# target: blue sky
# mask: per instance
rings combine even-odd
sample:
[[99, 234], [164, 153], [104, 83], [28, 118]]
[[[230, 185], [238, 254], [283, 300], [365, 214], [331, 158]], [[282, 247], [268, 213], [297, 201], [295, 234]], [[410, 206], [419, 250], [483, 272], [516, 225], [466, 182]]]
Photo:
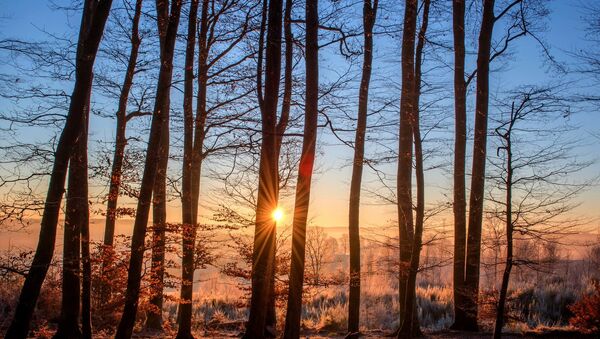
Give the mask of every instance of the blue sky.
[[[352, 154], [351, 150], [345, 146], [333, 145], [336, 141], [325, 131], [321, 131], [319, 135], [320, 141], [328, 145], [323, 150], [324, 156], [317, 159], [317, 164], [322, 170], [318, 175], [313, 187], [311, 215], [314, 223], [335, 226], [346, 226], [347, 210], [347, 200], [350, 176], [350, 169], [347, 165]], [[77, 15], [66, 16], [64, 12], [52, 10], [48, 7], [48, 2], [40, 0], [0, 0], [0, 29], [2, 37], [16, 37], [24, 40], [44, 38], [43, 31], [59, 34], [73, 34], [73, 28], [78, 26], [79, 19]], [[510, 47], [513, 54], [501, 71], [493, 74], [491, 82], [492, 92], [499, 92], [518, 85], [552, 83], [566, 77], [576, 79], [576, 76], [560, 74], [544, 65], [541, 50], [532, 39], [524, 38]], [[582, 6], [585, 2], [570, 0], [554, 0], [549, 3], [550, 14], [547, 23], [548, 31], [542, 35], [559, 61], [566, 62], [572, 67], [573, 60], [570, 53], [589, 46], [584, 37], [585, 22], [581, 19], [585, 14]], [[599, 142], [588, 133], [600, 133], [600, 117], [595, 108], [586, 105], [580, 113], [573, 117], [573, 123], [581, 126], [580, 135], [586, 145], [582, 150], [584, 156], [594, 157], [600, 154], [597, 146]], [[380, 224], [395, 217], [395, 212], [393, 208], [366, 201], [362, 214], [364, 224], [371, 225]], [[92, 138], [112, 140], [112, 120], [95, 118], [92, 124]], [[594, 218], [600, 217], [593, 207], [600, 203], [600, 191], [597, 186], [586, 192], [582, 197], [584, 201], [582, 208]], [[432, 173], [436, 183], [430, 192], [433, 199], [440, 198], [450, 183], [441, 173]], [[598, 92], [598, 86], [589, 81], [585, 81], [573, 86], [572, 90]], [[589, 177], [600, 175], [600, 166], [597, 162], [585, 171], [584, 176]], [[451, 69], [446, 71], [448, 83], [452, 80]], [[321, 56], [322, 63], [327, 64], [327, 52]], [[378, 50], [382, 51], [390, 46], [379, 46]], [[291, 212], [291, 203], [287, 202], [288, 213]], [[375, 59], [383, 60], [382, 56], [375, 55]], [[384, 44], [394, 43], [389, 38]], [[0, 65], [1, 70], [9, 65]], [[470, 106], [474, 101], [470, 98]], [[390, 58], [388, 53], [385, 58]]]

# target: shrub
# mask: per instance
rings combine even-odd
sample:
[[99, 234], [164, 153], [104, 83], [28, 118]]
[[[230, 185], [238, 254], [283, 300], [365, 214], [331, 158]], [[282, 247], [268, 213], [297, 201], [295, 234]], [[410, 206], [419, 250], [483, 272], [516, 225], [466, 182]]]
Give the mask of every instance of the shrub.
[[584, 333], [591, 333], [600, 334], [600, 281], [596, 280], [592, 282], [594, 288], [591, 294], [585, 295], [578, 301], [569, 307], [574, 316], [570, 319], [570, 324], [574, 326]]

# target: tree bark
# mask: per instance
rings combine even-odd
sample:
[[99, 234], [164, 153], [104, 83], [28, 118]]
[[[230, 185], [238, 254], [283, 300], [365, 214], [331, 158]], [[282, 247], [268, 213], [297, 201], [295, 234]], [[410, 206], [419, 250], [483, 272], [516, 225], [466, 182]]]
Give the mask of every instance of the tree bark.
[[348, 338], [357, 338], [359, 333], [360, 317], [361, 264], [360, 251], [360, 201], [362, 177], [364, 160], [365, 137], [367, 124], [369, 89], [372, 69], [373, 47], [373, 28], [376, 18], [378, 0], [365, 0], [363, 6], [364, 49], [363, 56], [362, 76], [359, 91], [359, 98], [353, 162], [349, 204], [349, 240], [350, 262], [349, 296], [348, 315]]
[[[166, 188], [169, 148], [169, 114], [165, 113], [165, 120], [163, 121], [161, 143], [158, 153], [158, 157], [156, 177], [154, 183], [152, 204], [153, 206], [153, 218], [151, 252], [151, 272], [150, 270], [151, 290], [150, 303], [154, 308], [148, 312], [145, 325], [146, 329], [162, 332], [162, 325], [163, 321], [162, 317], [164, 281], [165, 266], [164, 268], [165, 258], [166, 232], [167, 225]], [[163, 109], [164, 112], [169, 112], [169, 105], [167, 101]]]
[[[284, 14], [284, 32], [285, 46], [284, 57], [285, 61], [284, 72], [284, 86], [281, 110], [281, 114], [276, 129], [276, 145], [277, 159], [279, 161], [283, 139], [289, 120], [289, 116], [291, 105], [292, 86], [293, 76], [292, 72], [293, 68], [293, 49], [294, 39], [291, 24], [291, 12], [293, 4], [291, 0], [286, 0]], [[275, 286], [276, 256], [276, 244], [274, 243], [273, 250], [273, 274], [271, 278], [271, 283], [268, 310], [266, 324], [266, 331], [276, 335], [276, 303]], [[277, 201], [279, 201], [279, 187], [278, 185], [277, 194]], [[280, 178], [277, 183], [281, 183]]]
[[275, 224], [271, 217], [271, 213], [277, 207], [278, 175], [277, 142], [276, 133], [277, 107], [281, 66], [281, 44], [282, 0], [271, 0], [269, 6], [266, 57], [266, 64], [265, 93], [261, 110], [262, 122], [262, 140], [259, 171], [259, 187], [258, 191], [254, 240], [252, 272], [252, 293], [249, 319], [246, 329], [245, 338], [260, 338], [265, 336], [265, 328], [269, 303], [274, 263], [273, 259], [276, 233]]
[[[399, 292], [400, 323], [402, 328], [403, 322], [410, 321], [406, 316], [407, 285], [410, 265], [413, 234], [412, 194], [411, 190], [412, 172], [412, 153], [413, 133], [411, 124], [414, 114], [415, 77], [414, 58], [416, 25], [417, 9], [417, 0], [406, 0], [405, 5], [402, 45], [402, 88], [400, 108], [399, 143], [397, 179], [397, 196], [400, 252]], [[400, 331], [397, 336], [402, 337]]]
[[[194, 144], [194, 129], [195, 125], [192, 102], [193, 98], [193, 88], [194, 74], [193, 70], [196, 39], [198, 0], [193, 0], [190, 5], [190, 10], [188, 24], [188, 36], [187, 40], [184, 82], [184, 155], [182, 197], [182, 248], [183, 252], [182, 265], [182, 284], [180, 294], [180, 302], [178, 312], [178, 319], [179, 325], [177, 338], [193, 338], [191, 331], [193, 284], [195, 235], [197, 216], [198, 192], [195, 188], [195, 178], [197, 151]], [[205, 51], [208, 10], [208, 1], [204, 0], [201, 17], [199, 47], [201, 55], [199, 62], [199, 73], [202, 59], [206, 60]], [[200, 106], [200, 92], [197, 100]], [[196, 129], [196, 138], [199, 133]], [[202, 109], [199, 105], [198, 112]]]
[[[77, 153], [79, 157], [76, 164], [72, 156], [70, 167], [77, 168], [77, 174], [73, 173], [73, 175], [81, 178], [81, 196], [85, 198], [80, 201], [81, 219], [80, 236], [81, 246], [82, 275], [81, 302], [81, 313], [82, 335], [82, 339], [92, 339], [91, 308], [91, 288], [92, 272], [90, 252], [90, 234], [89, 211], [88, 193], [89, 189], [88, 180], [88, 152], [87, 148], [89, 127], [90, 105], [88, 104], [86, 108], [84, 126], [85, 132], [77, 146]], [[91, 87], [88, 96], [88, 102], [91, 97]]]
[[420, 107], [421, 67], [423, 56], [423, 51], [429, 18], [430, 0], [424, 0], [422, 22], [418, 37], [418, 41], [415, 54], [415, 79], [413, 103], [413, 114], [411, 123], [414, 140], [415, 170], [417, 195], [415, 229], [411, 251], [411, 258], [407, 286], [407, 290], [404, 321], [401, 325], [399, 336], [406, 337], [412, 337], [419, 336], [421, 333], [418, 320], [416, 298], [416, 281], [420, 260], [420, 254], [422, 247], [422, 238], [424, 226], [425, 199], [424, 196], [425, 190], [422, 143], [420, 131]]
[[468, 230], [465, 273], [465, 290], [466, 294], [465, 305], [466, 317], [465, 330], [478, 331], [477, 319], [478, 309], [478, 295], [480, 271], [480, 258], [484, 192], [488, 113], [489, 105], [489, 70], [491, 43], [494, 23], [494, 0], [484, 0], [483, 14], [479, 40], [477, 66], [476, 108], [472, 172], [470, 197]]
[[[133, 83], [141, 41], [139, 35], [139, 23], [141, 15], [142, 5], [143, 0], [137, 0], [134, 14], [132, 22], [131, 37], [131, 47], [125, 76], [119, 97], [118, 107], [116, 115], [116, 127], [115, 148], [111, 170], [106, 212], [105, 229], [103, 243], [104, 247], [103, 250], [102, 277], [106, 276], [108, 271], [111, 269], [114, 252], [113, 248], [116, 223], [116, 213], [122, 177], [122, 170], [127, 142], [126, 132], [127, 118], [127, 105], [130, 92]], [[102, 283], [101, 292], [102, 298], [109, 300], [111, 292], [111, 285]]]
[[164, 122], [168, 117], [168, 109], [173, 67], [173, 59], [174, 49], [181, 9], [181, 0], [172, 0], [170, 12], [167, 0], [157, 0], [158, 28], [160, 36], [160, 43], [161, 65], [157, 87], [155, 104], [149, 139], [145, 166], [143, 174], [133, 230], [130, 260], [124, 311], [115, 336], [118, 339], [131, 337], [136, 317], [141, 280], [146, 231], [154, 183], [156, 177], [162, 138]]
[[38, 243], [31, 267], [24, 282], [13, 319], [5, 336], [7, 338], [27, 338], [30, 323], [39, 294], [53, 256], [56, 237], [56, 231], [65, 182], [69, 159], [74, 152], [74, 145], [81, 133], [85, 114], [85, 108], [89, 103], [89, 93], [92, 87], [93, 67], [99, 44], [103, 34], [105, 24], [112, 4], [112, 0], [104, 0], [98, 1], [86, 0], [84, 4], [77, 49], [76, 66], [76, 78], [65, 126], [58, 141], [41, 223]]
[[113, 247], [116, 219], [116, 212], [122, 174], [122, 168], [125, 150], [127, 143], [126, 133], [127, 115], [127, 106], [129, 95], [133, 82], [139, 52], [140, 40], [138, 27], [141, 15], [142, 5], [143, 0], [137, 0], [134, 14], [132, 22], [131, 39], [131, 46], [130, 53], [124, 79], [119, 98], [118, 109], [116, 115], [116, 132], [115, 149], [111, 171], [109, 191], [107, 202], [106, 220], [104, 238], [104, 245], [108, 247]]
[[305, 120], [302, 151], [299, 166], [295, 202], [292, 241], [292, 251], [289, 284], [289, 289], [284, 337], [290, 339], [299, 338], [301, 316], [306, 244], [306, 226], [310, 199], [311, 185], [315, 156], [317, 131], [319, 90], [318, 39], [319, 18], [318, 13], [318, 0], [306, 0], [306, 44], [305, 57], [306, 79]]
[[502, 335], [502, 329], [504, 324], [505, 308], [511, 271], [513, 264], [513, 229], [512, 206], [513, 167], [512, 160], [512, 148], [511, 137], [512, 127], [516, 119], [513, 105], [511, 113], [511, 120], [507, 132], [502, 137], [505, 142], [504, 148], [505, 148], [507, 157], [506, 162], [506, 178], [505, 182], [506, 194], [506, 199], [505, 222], [507, 242], [506, 253], [506, 261], [501, 283], [500, 292], [497, 308], [496, 318], [493, 336], [494, 339], [499, 339]]
[[465, 303], [466, 294], [465, 287], [465, 262], [466, 240], [466, 213], [465, 170], [467, 133], [466, 128], [466, 92], [465, 69], [465, 5], [464, 0], [453, 0], [454, 66], [455, 137], [454, 154], [454, 171], [453, 175], [454, 185], [453, 189], [454, 237], [453, 276], [453, 287], [455, 320], [451, 328], [459, 330], [466, 328], [467, 313]]
[[[82, 243], [83, 230], [89, 222], [87, 167], [87, 117], [89, 113], [89, 104], [84, 107], [86, 117], [82, 120], [81, 132], [74, 146], [75, 150], [70, 159], [64, 231], [62, 284], [61, 315], [59, 325], [54, 337], [55, 339], [64, 338], [82, 338], [82, 332], [79, 325], [81, 291], [80, 278], [80, 251]], [[85, 298], [81, 298], [82, 303]]]

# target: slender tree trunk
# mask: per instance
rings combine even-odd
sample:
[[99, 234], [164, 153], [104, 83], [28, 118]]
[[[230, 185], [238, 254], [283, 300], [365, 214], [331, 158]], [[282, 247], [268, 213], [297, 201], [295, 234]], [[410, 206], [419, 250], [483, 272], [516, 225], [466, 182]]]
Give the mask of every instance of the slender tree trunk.
[[318, 0], [306, 0], [306, 49], [305, 53], [306, 83], [305, 116], [305, 121], [302, 152], [299, 167], [295, 201], [292, 241], [292, 251], [289, 284], [289, 290], [284, 338], [291, 339], [300, 338], [300, 328], [305, 260], [306, 228], [310, 197], [311, 185], [315, 156], [318, 113], [319, 83], [318, 74], [318, 30], [319, 26], [318, 7]]
[[[186, 52], [184, 83], [184, 155], [182, 197], [182, 219], [183, 223], [182, 236], [183, 255], [182, 262], [182, 283], [178, 313], [179, 326], [177, 338], [193, 338], [191, 331], [194, 264], [195, 235], [197, 215], [197, 207], [193, 205], [198, 203], [194, 188], [194, 150], [194, 118], [192, 100], [193, 102], [194, 58], [196, 39], [198, 0], [193, 0], [190, 4], [190, 10], [188, 24], [188, 34]], [[208, 1], [204, 0], [202, 9], [200, 38], [199, 45], [203, 43], [203, 37], [206, 33], [207, 8]]]
[[480, 271], [481, 240], [483, 209], [486, 153], [489, 89], [489, 68], [491, 44], [494, 22], [494, 0], [484, 0], [483, 14], [479, 41], [477, 65], [477, 77], [476, 108], [471, 185], [466, 259], [465, 272], [466, 283], [465, 288], [466, 296], [465, 303], [467, 315], [464, 329], [474, 331], [478, 329], [477, 321], [478, 307], [478, 295]]
[[252, 273], [252, 293], [249, 319], [244, 338], [264, 338], [269, 303], [274, 265], [273, 259], [276, 233], [275, 224], [270, 216], [277, 205], [278, 177], [277, 141], [276, 129], [278, 93], [281, 68], [281, 38], [282, 0], [271, 0], [269, 5], [266, 56], [266, 62], [265, 95], [263, 100], [261, 112], [262, 118], [262, 140], [259, 171], [259, 185], [257, 201], [255, 234], [254, 239]]
[[142, 7], [142, 0], [137, 0], [134, 14], [132, 22], [131, 39], [131, 46], [127, 69], [125, 75], [119, 98], [118, 109], [116, 115], [116, 134], [115, 149], [111, 171], [109, 191], [107, 202], [106, 220], [104, 238], [104, 245], [108, 247], [113, 247], [116, 219], [116, 212], [122, 174], [122, 168], [127, 140], [126, 135], [127, 113], [127, 104], [135, 73], [139, 51], [139, 47], [141, 42], [138, 30]]
[[[167, 219], [166, 200], [166, 184], [168, 164], [169, 146], [169, 114], [165, 113], [165, 119], [163, 123], [161, 141], [161, 145], [158, 151], [158, 158], [156, 178], [154, 183], [152, 205], [153, 203], [153, 216], [152, 239], [151, 247], [152, 255], [150, 276], [151, 284], [151, 291], [150, 304], [154, 307], [148, 312], [145, 325], [146, 329], [162, 332], [162, 325], [163, 321], [162, 317], [164, 281], [165, 264], [165, 254]], [[169, 111], [169, 104], [167, 103], [164, 108], [164, 113]]]
[[58, 142], [55, 154], [55, 158], [49, 184], [41, 223], [38, 243], [31, 267], [23, 285], [14, 316], [5, 337], [10, 338], [27, 338], [30, 323], [39, 294], [53, 256], [56, 237], [56, 231], [65, 182], [69, 159], [74, 151], [72, 146], [80, 135], [85, 117], [85, 107], [89, 104], [88, 100], [93, 78], [93, 67], [97, 50], [103, 34], [105, 24], [112, 4], [112, 0], [102, 0], [98, 1], [86, 0], [84, 4], [77, 51], [76, 66], [76, 78], [65, 125]]
[[[61, 316], [58, 329], [54, 337], [55, 339], [66, 338], [82, 338], [82, 333], [79, 325], [81, 288], [80, 281], [80, 251], [82, 231], [89, 222], [87, 178], [87, 117], [83, 118], [81, 132], [74, 147], [75, 150], [70, 159], [64, 231], [62, 284]], [[85, 108], [85, 114], [89, 115], [89, 103]]]
[[498, 339], [502, 337], [502, 329], [504, 324], [505, 308], [511, 271], [513, 264], [513, 234], [512, 201], [513, 168], [512, 163], [512, 154], [511, 131], [515, 120], [513, 107], [511, 114], [511, 121], [507, 133], [501, 137], [505, 140], [505, 148], [507, 156], [506, 163], [506, 178], [505, 182], [506, 192], [506, 201], [505, 222], [507, 242], [506, 253], [506, 260], [505, 269], [503, 273], [497, 309], [493, 338]]
[[151, 128], [144, 171], [142, 179], [133, 231], [130, 260], [124, 311], [116, 333], [116, 339], [130, 338], [132, 334], [137, 311], [145, 246], [145, 238], [154, 182], [156, 177], [162, 138], [164, 122], [168, 117], [168, 107], [173, 66], [173, 59], [174, 49], [181, 8], [181, 0], [172, 0], [170, 12], [167, 0], [157, 0], [158, 27], [160, 36], [161, 48], [161, 65], [159, 73], [154, 111]]
[[[399, 231], [400, 253], [399, 293], [400, 323], [402, 328], [403, 322], [408, 321], [406, 312], [407, 286], [411, 257], [413, 233], [412, 194], [411, 190], [412, 172], [412, 153], [413, 133], [411, 123], [414, 115], [415, 75], [414, 60], [417, 6], [417, 0], [406, 0], [402, 44], [402, 86], [400, 116], [397, 182], [398, 215]], [[403, 336], [400, 331], [397, 336]]]
[[466, 311], [464, 303], [466, 297], [465, 284], [465, 262], [466, 240], [466, 205], [465, 182], [466, 141], [466, 92], [465, 71], [465, 0], [453, 0], [453, 25], [454, 47], [454, 81], [455, 125], [454, 166], [453, 178], [454, 182], [453, 192], [454, 234], [453, 279], [454, 310], [455, 318], [452, 328], [459, 330], [466, 328]]
[[417, 196], [415, 230], [413, 238], [411, 259], [407, 284], [407, 291], [405, 309], [405, 319], [401, 326], [400, 333], [403, 337], [412, 337], [419, 336], [421, 333], [418, 320], [416, 298], [416, 281], [420, 260], [420, 254], [422, 247], [422, 238], [424, 226], [424, 222], [425, 200], [424, 195], [425, 191], [422, 142], [420, 131], [420, 107], [421, 67], [426, 34], [428, 25], [430, 4], [430, 0], [424, 0], [422, 22], [418, 37], [418, 41], [415, 54], [415, 74], [414, 97], [412, 122], [411, 122], [414, 140], [415, 169]]
[[[122, 175], [122, 170], [127, 142], [126, 132], [127, 118], [127, 104], [135, 73], [141, 40], [139, 36], [139, 23], [141, 15], [142, 5], [142, 0], [137, 0], [134, 14], [132, 22], [131, 37], [131, 48], [124, 80], [121, 89], [116, 117], [116, 133], [115, 148], [111, 171], [106, 214], [105, 229], [103, 243], [102, 281], [109, 279], [110, 271], [112, 267], [114, 255], [114, 236], [116, 224], [116, 217], [117, 207]], [[104, 283], [101, 287], [101, 292], [102, 298], [106, 300], [110, 299], [111, 291], [111, 287], [109, 283]]]
[[373, 35], [373, 28], [376, 18], [376, 13], [378, 5], [378, 1], [365, 0], [363, 6], [364, 47], [363, 56], [362, 76], [359, 91], [359, 97], [357, 121], [354, 149], [354, 153], [349, 203], [349, 236], [350, 258], [349, 298], [348, 313], [348, 338], [357, 338], [359, 331], [360, 298], [361, 282], [360, 239], [360, 198], [364, 158], [365, 138], [367, 124], [369, 89], [372, 69]]
[[[285, 46], [284, 57], [285, 61], [284, 72], [284, 88], [282, 101], [281, 114], [276, 129], [276, 146], [277, 158], [279, 162], [283, 137], [287, 128], [291, 106], [293, 58], [293, 48], [294, 40], [291, 24], [291, 12], [293, 4], [291, 0], [286, 0], [284, 14], [284, 32]], [[266, 324], [266, 331], [276, 335], [276, 298], [275, 291], [276, 259], [276, 245], [274, 242], [273, 251], [273, 274], [271, 278], [270, 294]], [[279, 186], [277, 192], [277, 201], [279, 201]]]
[[[73, 175], [83, 178], [80, 183], [82, 192], [81, 195], [84, 199], [80, 201], [81, 217], [81, 225], [80, 229], [81, 233], [81, 250], [82, 272], [81, 307], [82, 339], [92, 339], [91, 308], [91, 287], [92, 273], [90, 251], [90, 232], [89, 213], [88, 190], [88, 149], [87, 151], [90, 110], [89, 103], [86, 108], [84, 125], [85, 131], [82, 138], [78, 142], [76, 151], [79, 156], [76, 164], [72, 156], [70, 167], [75, 168], [76, 165], [78, 173]], [[87, 97], [89, 102], [91, 95], [91, 87]]]

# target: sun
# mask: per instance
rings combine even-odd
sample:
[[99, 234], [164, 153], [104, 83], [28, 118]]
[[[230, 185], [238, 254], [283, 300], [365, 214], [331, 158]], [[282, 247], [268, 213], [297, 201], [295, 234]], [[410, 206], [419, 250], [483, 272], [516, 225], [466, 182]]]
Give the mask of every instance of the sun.
[[272, 214], [272, 217], [275, 222], [280, 222], [282, 219], [283, 221], [284, 214], [283, 210], [279, 207], [275, 209]]

